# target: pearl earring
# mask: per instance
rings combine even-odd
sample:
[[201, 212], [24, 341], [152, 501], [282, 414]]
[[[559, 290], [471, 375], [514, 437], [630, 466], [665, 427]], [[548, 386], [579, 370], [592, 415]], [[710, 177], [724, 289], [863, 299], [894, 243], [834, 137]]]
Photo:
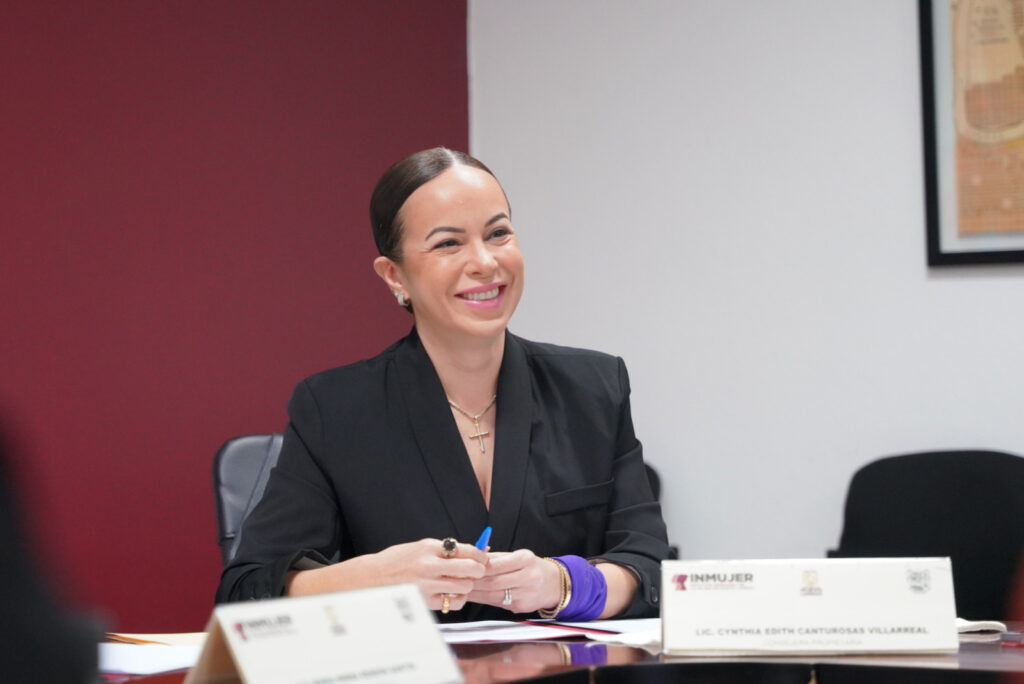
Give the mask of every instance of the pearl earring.
[[395, 297], [398, 304], [403, 307], [408, 307], [408, 299], [403, 293], [399, 292], [395, 292]]

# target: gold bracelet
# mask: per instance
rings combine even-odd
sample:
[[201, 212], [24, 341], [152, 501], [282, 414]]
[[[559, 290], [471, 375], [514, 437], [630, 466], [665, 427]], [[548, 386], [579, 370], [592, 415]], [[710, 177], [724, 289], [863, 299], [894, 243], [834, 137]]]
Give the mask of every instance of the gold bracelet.
[[538, 612], [541, 617], [547, 619], [552, 619], [570, 603], [572, 592], [572, 585], [571, 578], [566, 567], [561, 562], [549, 557], [545, 557], [544, 560], [551, 562], [559, 569], [561, 581], [561, 596], [557, 606], [553, 609], [539, 609]]

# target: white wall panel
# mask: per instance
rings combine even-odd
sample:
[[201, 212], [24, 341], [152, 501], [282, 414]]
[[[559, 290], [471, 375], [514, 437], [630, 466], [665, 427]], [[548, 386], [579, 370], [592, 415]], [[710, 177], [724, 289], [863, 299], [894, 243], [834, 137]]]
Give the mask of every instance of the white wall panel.
[[859, 465], [883, 455], [913, 450], [979, 446], [1023, 453], [1024, 267], [977, 267], [935, 272], [925, 266], [923, 190], [916, 3], [911, 0], [775, 0], [768, 2], [534, 0], [530, 1], [470, 0], [471, 148], [504, 182], [527, 261], [527, 289], [512, 329], [529, 338], [600, 349], [624, 356], [632, 375], [634, 420], [649, 459], [663, 474], [669, 533], [687, 558], [819, 556], [838, 539], [846, 484]]

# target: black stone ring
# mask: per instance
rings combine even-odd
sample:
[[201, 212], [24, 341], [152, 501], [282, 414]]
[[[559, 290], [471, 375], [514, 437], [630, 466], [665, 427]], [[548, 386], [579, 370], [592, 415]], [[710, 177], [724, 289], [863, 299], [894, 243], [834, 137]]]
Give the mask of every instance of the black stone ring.
[[442, 540], [443, 553], [443, 557], [448, 558], [454, 557], [457, 547], [457, 540], [451, 537], [448, 537]]

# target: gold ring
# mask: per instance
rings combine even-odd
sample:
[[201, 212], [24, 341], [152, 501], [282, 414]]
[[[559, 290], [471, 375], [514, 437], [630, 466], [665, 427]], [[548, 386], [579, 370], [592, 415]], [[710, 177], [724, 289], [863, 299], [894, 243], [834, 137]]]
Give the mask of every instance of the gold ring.
[[447, 537], [442, 540], [443, 558], [451, 558], [455, 556], [457, 545], [457, 540], [451, 537]]
[[446, 615], [449, 611], [450, 605], [450, 598], [448, 594], [442, 594], [443, 597], [441, 607], [441, 613]]

